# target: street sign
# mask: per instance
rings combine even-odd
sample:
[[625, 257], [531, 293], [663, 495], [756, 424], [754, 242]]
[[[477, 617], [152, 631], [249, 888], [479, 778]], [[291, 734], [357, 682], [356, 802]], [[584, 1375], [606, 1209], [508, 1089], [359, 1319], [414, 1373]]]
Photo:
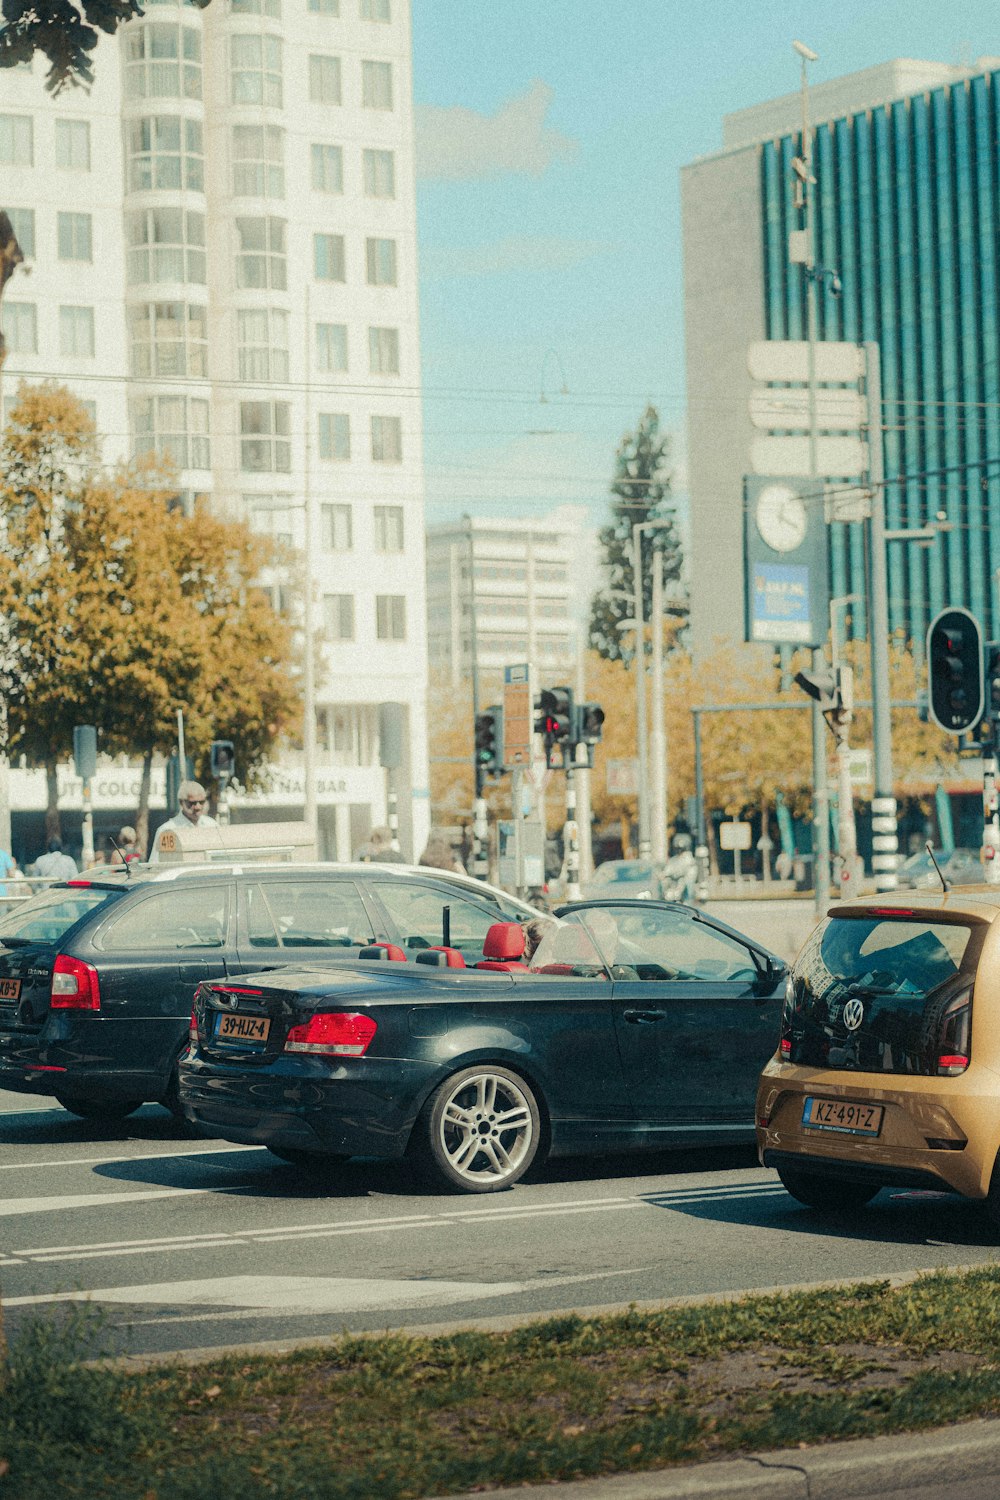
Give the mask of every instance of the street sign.
[[727, 851], [746, 851], [751, 848], [752, 832], [751, 824], [737, 821], [722, 822], [719, 826], [719, 839], [721, 849]]
[[[747, 360], [749, 373], [753, 379], [764, 382], [807, 382], [809, 378], [809, 345], [807, 341], [759, 341], [749, 345]], [[814, 377], [817, 382], [850, 384], [862, 378], [865, 373], [864, 350], [856, 343], [821, 340], [814, 344]]]
[[608, 795], [619, 796], [638, 796], [638, 762], [636, 757], [628, 758], [611, 758], [606, 761], [606, 787]]
[[[757, 387], [751, 394], [749, 405], [751, 421], [754, 427], [766, 430], [808, 428], [810, 417], [809, 391], [806, 386], [793, 387]], [[866, 405], [859, 391], [852, 388], [816, 390], [816, 424], [820, 430], [857, 432], [866, 419]]]
[[[805, 478], [811, 474], [809, 438], [807, 434], [770, 434], [753, 437], [750, 446], [750, 464], [754, 473], [760, 475], [779, 475]], [[840, 475], [853, 478], [868, 472], [869, 461], [867, 444], [858, 436], [852, 435], [818, 436], [816, 442], [816, 473], [820, 475]]]
[[[849, 749], [848, 761], [851, 786], [857, 788], [863, 788], [872, 786], [874, 781], [873, 768], [873, 754], [871, 750], [863, 747]], [[895, 821], [891, 830], [895, 832]]]
[[532, 759], [533, 723], [533, 707], [529, 664], [506, 666], [504, 672], [503, 707], [503, 765], [508, 768], [531, 765]]

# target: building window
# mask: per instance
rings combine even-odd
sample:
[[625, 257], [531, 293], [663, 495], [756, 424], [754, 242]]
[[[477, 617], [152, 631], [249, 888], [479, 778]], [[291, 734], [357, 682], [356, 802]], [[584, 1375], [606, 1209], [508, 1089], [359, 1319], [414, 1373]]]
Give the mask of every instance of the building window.
[[55, 120], [55, 151], [56, 165], [61, 168], [86, 171], [90, 171], [90, 127], [87, 121]]
[[250, 472], [272, 472], [287, 473], [291, 471], [290, 406], [287, 402], [254, 401], [240, 403], [241, 469]]
[[406, 639], [405, 607], [405, 595], [376, 595], [376, 613], [377, 635], [379, 640], [401, 641]]
[[57, 216], [57, 241], [59, 258], [65, 260], [92, 261], [92, 219], [90, 214], [80, 213], [59, 212]]
[[400, 417], [387, 415], [371, 415], [371, 448], [373, 462], [402, 462], [401, 426]]
[[234, 104], [253, 104], [282, 108], [282, 62], [280, 37], [268, 34], [244, 34], [231, 37], [231, 99]]
[[366, 242], [366, 258], [367, 280], [369, 285], [397, 285], [397, 268], [396, 241], [392, 239], [368, 238]]
[[363, 153], [363, 171], [364, 191], [366, 195], [378, 198], [395, 199], [395, 188], [394, 151], [388, 150], [364, 148]]
[[27, 303], [4, 301], [2, 305], [2, 327], [8, 353], [34, 354], [38, 352], [37, 339], [37, 313], [35, 304]]
[[10, 208], [8, 213], [15, 236], [23, 255], [29, 259], [35, 257], [35, 210], [23, 208]]
[[137, 456], [152, 450], [170, 458], [181, 469], [210, 469], [209, 422], [209, 405], [207, 401], [173, 395], [138, 399], [132, 402], [132, 420], [135, 452]]
[[351, 455], [349, 415], [344, 413], [318, 413], [319, 456], [322, 461], [339, 462], [349, 461]]
[[235, 125], [233, 129], [233, 191], [235, 196], [248, 196], [280, 198], [285, 197], [284, 158], [284, 131], [276, 125]]
[[136, 377], [179, 377], [205, 378], [207, 374], [207, 312], [204, 306], [186, 304], [182, 301], [167, 301], [129, 307], [128, 314], [130, 337], [132, 374]]
[[374, 375], [396, 375], [400, 374], [399, 361], [399, 334], [397, 329], [386, 327], [369, 327], [369, 338], [370, 373]]
[[289, 375], [289, 313], [280, 309], [246, 309], [238, 311], [238, 349], [239, 375], [241, 380], [287, 382]]
[[348, 349], [346, 324], [316, 324], [316, 366], [319, 371], [326, 373], [342, 373], [348, 370]]
[[129, 283], [193, 282], [203, 285], [206, 280], [205, 249], [205, 222], [203, 214], [171, 207], [142, 210], [129, 214], [127, 225], [128, 238], [127, 271]]
[[278, 218], [240, 218], [236, 222], [239, 244], [237, 258], [237, 285], [242, 288], [286, 290], [286, 277], [285, 221]]
[[311, 54], [309, 58], [309, 98], [311, 102], [340, 105], [342, 101], [341, 59], [337, 56]]
[[322, 504], [321, 510], [322, 544], [325, 551], [342, 552], [351, 550], [353, 546], [352, 521], [352, 510], [349, 504]]
[[345, 244], [343, 235], [323, 234], [314, 234], [314, 266], [316, 280], [342, 282], [346, 281], [345, 258]]
[[382, 22], [387, 22], [391, 21], [390, 0], [360, 0], [360, 13], [361, 19]]
[[311, 181], [313, 189], [328, 193], [339, 194], [343, 192], [343, 156], [342, 147], [314, 142], [311, 146]]
[[324, 632], [327, 640], [352, 641], [355, 635], [354, 618], [354, 596], [347, 594], [325, 594], [323, 598], [324, 620]]
[[76, 306], [59, 306], [60, 351], [62, 355], [81, 357], [93, 357], [95, 352], [94, 311], [92, 307]]
[[393, 110], [392, 70], [391, 65], [388, 61], [377, 61], [363, 60], [361, 65], [362, 69], [362, 107], [383, 110]]
[[340, 5], [339, 0], [308, 0], [308, 10], [313, 13], [336, 18], [340, 16]]
[[230, 0], [230, 9], [232, 14], [243, 14], [262, 15], [280, 20], [281, 8], [280, 0]]
[[185, 189], [201, 192], [203, 188], [203, 151], [202, 128], [198, 121], [172, 116], [154, 116], [130, 122], [128, 128], [129, 158], [129, 187], [131, 191], [154, 189]]
[[33, 122], [30, 116], [0, 114], [0, 164], [11, 166], [33, 166]]
[[287, 495], [244, 494], [242, 498], [253, 530], [271, 537], [281, 545], [291, 547], [294, 542], [292, 507], [291, 497]]
[[196, 29], [172, 24], [149, 24], [129, 27], [123, 34], [126, 60], [126, 97], [131, 99], [160, 97], [200, 99], [202, 95], [201, 50], [201, 35]]
[[374, 534], [376, 551], [386, 553], [398, 553], [404, 551], [404, 514], [402, 506], [388, 505], [376, 505], [374, 509]]

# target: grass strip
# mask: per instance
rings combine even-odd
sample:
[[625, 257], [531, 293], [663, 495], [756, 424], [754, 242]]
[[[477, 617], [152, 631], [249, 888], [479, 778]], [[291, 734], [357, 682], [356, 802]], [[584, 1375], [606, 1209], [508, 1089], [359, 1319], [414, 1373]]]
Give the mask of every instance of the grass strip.
[[335, 1345], [281, 1356], [231, 1357], [187, 1367], [169, 1364], [137, 1373], [89, 1362], [100, 1347], [100, 1322], [85, 1308], [32, 1322], [18, 1333], [0, 1366], [0, 1492], [5, 1500], [96, 1500], [204, 1500], [204, 1496], [238, 1494], [242, 1500], [411, 1500], [481, 1488], [593, 1476], [830, 1440], [918, 1429], [1000, 1412], [1000, 1266], [960, 1274], [934, 1273], [899, 1288], [883, 1282], [593, 1318], [570, 1315], [502, 1333], [465, 1332], [437, 1337], [345, 1337]]

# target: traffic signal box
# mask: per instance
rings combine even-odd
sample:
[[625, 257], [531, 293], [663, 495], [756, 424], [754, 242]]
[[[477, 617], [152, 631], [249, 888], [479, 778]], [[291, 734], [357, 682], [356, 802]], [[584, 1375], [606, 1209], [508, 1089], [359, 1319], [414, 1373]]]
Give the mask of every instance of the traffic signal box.
[[575, 721], [573, 690], [568, 687], [556, 687], [542, 692], [536, 702], [537, 717], [534, 730], [543, 736], [545, 746], [546, 764], [549, 768], [563, 769], [572, 763], [572, 738]]
[[[979, 722], [984, 709], [984, 651], [979, 623], [967, 610], [952, 607], [938, 614], [928, 629], [927, 648], [930, 717], [946, 732], [963, 735]], [[994, 664], [987, 662], [987, 673], [992, 674]], [[991, 713], [998, 711], [991, 706]]]
[[210, 768], [213, 778], [227, 781], [235, 775], [235, 755], [233, 742], [222, 740], [216, 740], [211, 743], [210, 750]]
[[598, 703], [589, 702], [575, 705], [574, 722], [572, 733], [573, 757], [576, 761], [576, 746], [582, 744], [586, 747], [587, 765], [592, 769], [594, 757], [594, 746], [602, 740], [605, 715], [603, 709]]
[[492, 705], [483, 712], [477, 715], [475, 721], [475, 758], [477, 766], [488, 774], [500, 774], [503, 769], [503, 710], [501, 705]]

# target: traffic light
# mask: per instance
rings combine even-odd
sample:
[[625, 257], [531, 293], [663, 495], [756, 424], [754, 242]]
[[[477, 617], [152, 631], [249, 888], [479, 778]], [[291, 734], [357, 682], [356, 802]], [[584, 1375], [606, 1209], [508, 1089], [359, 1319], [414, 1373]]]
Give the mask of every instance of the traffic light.
[[994, 721], [1000, 718], [1000, 641], [986, 642], [984, 650], [985, 680], [984, 688], [985, 710], [988, 717]]
[[535, 731], [544, 737], [547, 767], [565, 766], [574, 726], [574, 698], [572, 689], [565, 686], [544, 690], [539, 696], [535, 705], [538, 716], [535, 722]]
[[822, 712], [838, 712], [842, 706], [838, 673], [831, 667], [823, 667], [808, 671], [801, 671], [795, 674], [793, 681], [818, 703]]
[[216, 740], [211, 743], [210, 750], [210, 768], [212, 777], [220, 780], [227, 781], [235, 775], [235, 761], [234, 746], [232, 742], [223, 740]]
[[488, 772], [499, 773], [503, 768], [503, 708], [499, 705], [492, 705], [483, 712], [477, 715], [475, 721], [475, 758], [477, 766]]
[[589, 746], [596, 745], [602, 738], [605, 715], [602, 707], [597, 703], [582, 703], [576, 705], [574, 730], [572, 736], [574, 743], [583, 743]]
[[979, 623], [966, 609], [952, 608], [940, 612], [930, 624], [927, 637], [930, 717], [948, 733], [963, 734], [977, 724], [983, 712], [983, 648]]

